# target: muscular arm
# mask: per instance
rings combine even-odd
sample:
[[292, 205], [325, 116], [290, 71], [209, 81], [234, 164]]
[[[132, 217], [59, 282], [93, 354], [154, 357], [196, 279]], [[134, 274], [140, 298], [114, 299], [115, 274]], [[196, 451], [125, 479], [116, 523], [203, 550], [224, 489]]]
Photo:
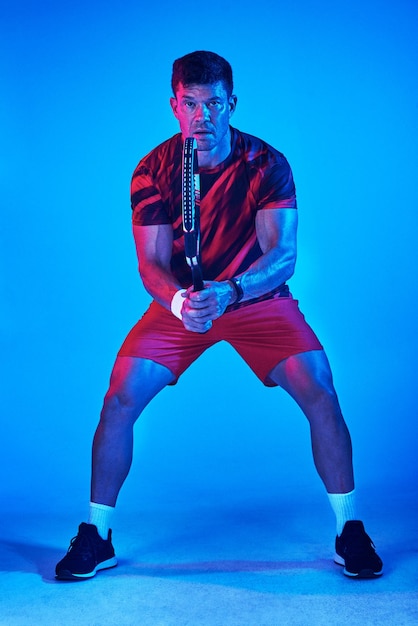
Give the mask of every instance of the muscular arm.
[[296, 261], [296, 240], [298, 215], [296, 209], [268, 209], [258, 211], [256, 218], [256, 233], [263, 255], [248, 268], [241, 276], [241, 282], [244, 292], [243, 301], [263, 295], [286, 281], [293, 275]]
[[[244, 272], [240, 276], [244, 294], [243, 301], [260, 296], [272, 290], [287, 280], [293, 275], [296, 259], [296, 239], [298, 215], [296, 209], [267, 209], [258, 211], [256, 218], [256, 233], [263, 254]], [[236, 296], [234, 288], [228, 281], [215, 282], [207, 281], [205, 285], [205, 289], [200, 292], [190, 293], [185, 308], [192, 307], [196, 309], [195, 316], [200, 316], [202, 321], [214, 320], [223, 314], [227, 306], [235, 301]]]
[[173, 296], [180, 287], [172, 273], [170, 267], [173, 240], [172, 225], [160, 225], [140, 226], [134, 225], [133, 230], [139, 266], [139, 271], [145, 288], [154, 299], [167, 309], [170, 310], [171, 301]]
[[[172, 273], [170, 265], [173, 240], [172, 225], [133, 226], [133, 230], [139, 266], [139, 271], [145, 288], [152, 297], [167, 310], [171, 310], [171, 301], [174, 295], [181, 287]], [[190, 292], [185, 298], [182, 310], [182, 320], [185, 327], [188, 331], [203, 333], [211, 327], [211, 320], [206, 316], [202, 317], [200, 307], [196, 307], [190, 301]]]

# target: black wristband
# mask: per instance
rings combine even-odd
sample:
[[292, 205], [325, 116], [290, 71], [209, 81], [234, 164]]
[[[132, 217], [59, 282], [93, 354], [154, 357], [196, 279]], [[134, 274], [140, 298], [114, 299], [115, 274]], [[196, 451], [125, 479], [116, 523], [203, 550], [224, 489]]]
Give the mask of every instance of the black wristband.
[[241, 284], [241, 278], [238, 278], [234, 277], [228, 280], [231, 282], [235, 290], [237, 296], [235, 301], [234, 304], [239, 302], [243, 299], [244, 293]]

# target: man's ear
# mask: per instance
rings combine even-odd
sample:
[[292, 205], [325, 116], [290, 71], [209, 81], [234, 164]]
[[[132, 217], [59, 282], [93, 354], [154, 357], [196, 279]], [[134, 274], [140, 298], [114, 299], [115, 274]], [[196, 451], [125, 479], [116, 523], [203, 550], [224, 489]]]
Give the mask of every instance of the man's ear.
[[175, 97], [171, 97], [170, 100], [170, 105], [172, 109], [174, 115], [178, 120], [177, 109], [178, 105], [177, 100]]
[[232, 116], [235, 111], [237, 103], [237, 96], [235, 95], [231, 95], [229, 99], [229, 109], [230, 117]]

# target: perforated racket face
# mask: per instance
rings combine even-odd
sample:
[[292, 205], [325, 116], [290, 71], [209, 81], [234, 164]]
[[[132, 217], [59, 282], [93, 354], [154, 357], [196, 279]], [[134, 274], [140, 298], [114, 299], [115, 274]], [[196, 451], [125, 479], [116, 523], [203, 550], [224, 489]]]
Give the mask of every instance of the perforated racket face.
[[190, 137], [185, 139], [183, 150], [182, 188], [182, 208], [183, 230], [190, 233], [196, 230], [196, 201], [195, 178], [196, 163], [195, 162], [195, 152], [197, 148], [197, 144], [194, 138]]
[[184, 139], [182, 169], [182, 215], [186, 260], [192, 271], [194, 290], [199, 290], [203, 288], [203, 284], [202, 273], [200, 263], [200, 180], [198, 171], [197, 154], [197, 142], [193, 137]]

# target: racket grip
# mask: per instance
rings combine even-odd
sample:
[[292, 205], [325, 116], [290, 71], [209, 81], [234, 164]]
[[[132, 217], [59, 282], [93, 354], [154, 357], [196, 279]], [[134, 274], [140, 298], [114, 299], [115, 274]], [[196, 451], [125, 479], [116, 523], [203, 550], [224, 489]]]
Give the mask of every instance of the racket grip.
[[200, 265], [192, 266], [193, 291], [200, 291], [204, 289], [204, 284], [201, 270]]
[[188, 264], [192, 267], [197, 262], [198, 256], [198, 242], [197, 235], [195, 231], [192, 231], [185, 233], [184, 238], [185, 250], [185, 254]]

